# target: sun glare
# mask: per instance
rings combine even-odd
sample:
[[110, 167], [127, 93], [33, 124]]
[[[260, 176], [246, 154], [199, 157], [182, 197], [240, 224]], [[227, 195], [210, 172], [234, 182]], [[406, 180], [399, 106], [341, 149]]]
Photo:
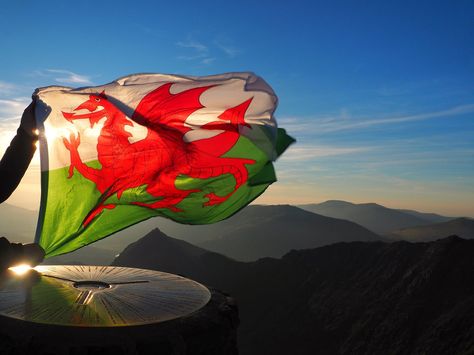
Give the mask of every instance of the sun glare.
[[30, 265], [26, 264], [19, 264], [21, 265], [13, 266], [8, 269], [18, 275], [23, 275], [27, 273], [29, 271], [33, 269]]

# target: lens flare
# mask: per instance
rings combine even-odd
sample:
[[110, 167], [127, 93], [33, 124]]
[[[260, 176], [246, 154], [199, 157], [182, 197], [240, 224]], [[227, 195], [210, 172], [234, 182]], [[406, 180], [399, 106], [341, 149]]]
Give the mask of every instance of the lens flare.
[[26, 264], [19, 264], [21, 265], [13, 266], [8, 269], [18, 275], [23, 275], [27, 273], [29, 271], [33, 269], [30, 265]]

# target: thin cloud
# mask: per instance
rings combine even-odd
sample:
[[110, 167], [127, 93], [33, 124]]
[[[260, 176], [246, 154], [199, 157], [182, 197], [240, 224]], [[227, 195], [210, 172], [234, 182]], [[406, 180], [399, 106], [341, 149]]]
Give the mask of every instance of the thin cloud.
[[74, 84], [83, 84], [88, 85], [93, 84], [90, 77], [85, 75], [78, 74], [68, 70], [58, 69], [46, 69], [46, 72], [53, 74], [59, 74], [62, 76], [57, 76], [53, 79], [59, 83]]
[[69, 84], [90, 85], [94, 84], [92, 81], [90, 76], [86, 75], [79, 74], [68, 70], [62, 69], [47, 69], [43, 70], [35, 70], [31, 75], [45, 78], [52, 79], [58, 83], [63, 84]]
[[210, 64], [215, 61], [216, 58], [210, 57], [206, 58], [204, 58], [201, 62], [204, 64]]
[[0, 99], [0, 120], [16, 119], [21, 116], [23, 111], [31, 100], [30, 98], [18, 97], [20, 98], [8, 99]]
[[227, 39], [226, 41], [219, 39], [212, 41], [210, 45], [207, 45], [201, 42], [194, 40], [189, 39], [185, 41], [179, 41], [175, 43], [177, 47], [184, 49], [187, 52], [176, 57], [179, 59], [189, 61], [194, 61], [198, 62], [202, 64], [208, 65], [216, 61], [217, 57], [216, 53], [223, 52], [227, 58], [233, 58], [241, 52], [241, 51], [233, 46], [229, 45]]
[[10, 118], [8, 119], [0, 119], [0, 143], [1, 141], [0, 151], [4, 151], [9, 144], [10, 140], [14, 137], [20, 121], [19, 118]]
[[27, 106], [31, 100], [30, 98], [19, 97], [12, 99], [0, 99], [0, 158], [6, 149], [9, 145], [17, 130], [20, 122], [20, 118], [24, 110]]
[[28, 104], [31, 99], [27, 98], [19, 97], [21, 98], [9, 99], [0, 99], [0, 152], [1, 156], [9, 145], [11, 140], [15, 135], [15, 133], [18, 128], [20, 122], [20, 118], [24, 110]]
[[184, 48], [190, 48], [195, 50], [198, 52], [203, 53], [207, 53], [208, 51], [208, 47], [201, 43], [196, 41], [189, 40], [187, 41], [180, 41], [175, 44], [178, 46]]
[[200, 42], [192, 40], [188, 40], [186, 41], [180, 41], [176, 43], [177, 46], [191, 51], [192, 52], [187, 54], [176, 57], [181, 60], [192, 61], [197, 61], [202, 64], [209, 65], [216, 59], [210, 55], [209, 47]]
[[3, 81], [0, 81], [0, 95], [6, 95], [10, 94], [14, 92], [18, 89], [17, 85]]
[[304, 118], [289, 117], [280, 119], [281, 124], [290, 132], [326, 133], [341, 131], [366, 128], [376, 126], [393, 124], [417, 121], [425, 120], [443, 117], [457, 116], [474, 112], [474, 104], [467, 104], [453, 107], [449, 109], [418, 114], [382, 118], [368, 119], [361, 119], [341, 117], [327, 117], [310, 119]]
[[181, 55], [176, 57], [178, 58], [176, 59], [189, 61], [201, 59], [204, 57], [201, 55]]
[[[9, 146], [20, 124], [20, 119], [24, 110], [32, 100], [28, 97], [18, 97], [11, 99], [0, 99], [0, 158]], [[39, 155], [36, 153], [30, 166], [35, 165], [39, 166]]]
[[0, 119], [0, 156], [3, 156], [3, 154], [10, 144], [11, 141], [15, 135], [18, 128], [20, 122], [19, 118], [15, 118], [17, 119]]
[[282, 157], [280, 161], [305, 161], [317, 158], [342, 155], [353, 154], [362, 152], [366, 152], [373, 149], [370, 147], [343, 147], [337, 146], [315, 145], [307, 145], [305, 146], [297, 146], [293, 147], [286, 152]]
[[217, 41], [214, 41], [214, 44], [230, 58], [233, 58], [238, 55], [241, 51], [233, 46], [226, 44], [219, 40], [215, 40]]
[[[474, 104], [464, 105], [458, 106], [445, 110], [419, 114], [396, 117], [379, 119], [373, 119], [365, 120], [358, 122], [345, 122], [341, 125], [337, 125], [332, 128], [338, 130], [345, 129], [362, 128], [377, 125], [400, 123], [405, 122], [425, 120], [434, 118], [451, 116], [455, 116], [464, 114], [474, 112]], [[331, 123], [327, 126], [331, 129]]]

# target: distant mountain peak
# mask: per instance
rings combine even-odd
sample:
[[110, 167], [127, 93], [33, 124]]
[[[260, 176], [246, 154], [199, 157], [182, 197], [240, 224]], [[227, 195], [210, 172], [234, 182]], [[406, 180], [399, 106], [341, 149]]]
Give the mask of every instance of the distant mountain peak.
[[[316, 205], [346, 205], [350, 206], [351, 205], [356, 205], [353, 203], [348, 201], [338, 200], [328, 200], [318, 204]], [[307, 205], [311, 205], [313, 204], [309, 204]]]
[[237, 214], [233, 218], [221, 223], [222, 229], [221, 236], [198, 244], [203, 247], [242, 261], [250, 261], [265, 257], [280, 257], [290, 250], [312, 248], [341, 241], [352, 241], [357, 240], [368, 241], [381, 240], [380, 236], [353, 222], [325, 216], [305, 210], [299, 207], [288, 205], [273, 205], [267, 206], [251, 205]]
[[329, 200], [319, 204], [301, 205], [300, 207], [309, 211], [315, 213], [330, 217], [348, 220], [356, 223], [372, 231], [383, 235], [399, 229], [430, 224], [439, 221], [444, 221], [448, 218], [438, 215], [418, 212], [416, 211], [391, 209], [373, 202], [356, 204], [349, 202], [337, 200]]

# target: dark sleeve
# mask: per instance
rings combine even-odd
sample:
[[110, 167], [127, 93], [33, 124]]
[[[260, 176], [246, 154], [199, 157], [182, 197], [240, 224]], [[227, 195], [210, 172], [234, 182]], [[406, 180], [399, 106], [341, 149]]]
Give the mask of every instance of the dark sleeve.
[[36, 149], [36, 145], [37, 137], [30, 135], [21, 128], [19, 128], [9, 147], [6, 151], [0, 163], [0, 203], [4, 202], [12, 193], [15, 190], [26, 171]]
[[0, 272], [4, 269], [5, 269], [9, 266], [10, 258], [10, 244], [8, 240], [4, 237], [0, 237]]

